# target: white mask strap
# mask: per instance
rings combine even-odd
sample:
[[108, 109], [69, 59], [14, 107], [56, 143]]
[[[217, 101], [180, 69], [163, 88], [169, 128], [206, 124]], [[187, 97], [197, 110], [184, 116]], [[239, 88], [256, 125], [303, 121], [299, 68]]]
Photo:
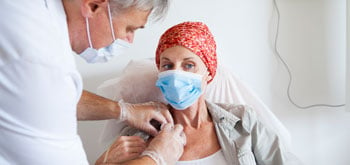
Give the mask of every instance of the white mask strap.
[[[115, 40], [114, 29], [113, 27], [111, 14], [109, 2], [107, 5], [108, 11], [109, 21], [112, 34], [113, 41]], [[91, 40], [89, 25], [89, 21], [87, 17], [84, 19], [86, 20], [86, 24], [87, 34], [89, 45], [92, 49], [93, 48]]]
[[110, 26], [112, 34], [113, 40], [116, 40], [115, 37], [113, 25], [111, 13], [110, 8], [109, 2], [107, 5], [109, 18]]
[[87, 34], [89, 45], [92, 49], [93, 48], [90, 35], [89, 22], [88, 18], [86, 16], [85, 21], [86, 19], [86, 24]]

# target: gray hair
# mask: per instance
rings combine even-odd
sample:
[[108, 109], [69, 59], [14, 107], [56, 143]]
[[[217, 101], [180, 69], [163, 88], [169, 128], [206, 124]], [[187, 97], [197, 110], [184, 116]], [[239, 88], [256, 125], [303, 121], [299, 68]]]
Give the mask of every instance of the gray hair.
[[158, 20], [164, 17], [166, 14], [168, 10], [169, 2], [169, 0], [110, 0], [110, 4], [112, 9], [112, 13], [115, 14], [116, 14], [122, 11], [131, 7], [135, 7], [140, 10], [149, 11], [147, 10], [152, 10], [151, 15], [152, 18], [156, 20]]

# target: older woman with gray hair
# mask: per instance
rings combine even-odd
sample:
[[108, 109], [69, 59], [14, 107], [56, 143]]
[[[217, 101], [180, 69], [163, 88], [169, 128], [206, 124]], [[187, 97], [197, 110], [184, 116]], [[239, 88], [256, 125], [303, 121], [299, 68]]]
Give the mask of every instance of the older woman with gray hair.
[[[165, 105], [158, 103], [135, 104], [119, 103], [96, 95], [87, 91], [83, 91], [82, 79], [76, 67], [73, 54], [78, 55], [90, 63], [105, 62], [118, 55], [133, 42], [134, 34], [136, 30], [144, 27], [150, 15], [156, 19], [163, 17], [167, 10], [169, 0], [58, 0], [54, 1], [44, 0], [29, 1], [25, 0], [3, 0], [0, 9], [0, 16], [7, 19], [0, 22], [0, 80], [0, 164], [88, 164], [81, 140], [77, 132], [77, 120], [93, 120], [116, 119], [123, 121], [134, 127], [141, 129], [164, 140], [157, 140], [147, 149], [158, 155], [155, 157], [171, 164], [183, 151], [183, 144], [172, 140], [166, 140], [175, 137], [182, 139], [182, 127], [177, 125], [173, 126], [173, 121]], [[151, 164], [155, 161], [148, 155], [128, 163], [145, 164]], [[151, 119], [165, 125], [165, 129], [159, 132], [150, 124]], [[162, 149], [166, 146], [175, 149], [169, 151]]]

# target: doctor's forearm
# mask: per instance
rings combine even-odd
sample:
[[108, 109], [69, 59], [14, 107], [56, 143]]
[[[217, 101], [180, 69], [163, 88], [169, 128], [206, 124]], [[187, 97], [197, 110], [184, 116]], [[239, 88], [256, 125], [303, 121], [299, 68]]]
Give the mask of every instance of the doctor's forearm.
[[119, 118], [120, 110], [120, 108], [117, 102], [113, 101], [84, 90], [78, 104], [77, 111], [77, 116], [78, 120], [100, 120], [111, 119], [115, 119]]

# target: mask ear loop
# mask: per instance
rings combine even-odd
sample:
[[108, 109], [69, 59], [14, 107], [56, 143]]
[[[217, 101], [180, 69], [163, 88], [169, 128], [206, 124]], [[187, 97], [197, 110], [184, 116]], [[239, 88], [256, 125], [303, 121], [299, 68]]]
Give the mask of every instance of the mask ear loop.
[[87, 34], [89, 45], [92, 49], [93, 48], [90, 35], [89, 22], [88, 17], [85, 17], [86, 23]]
[[[112, 37], [114, 41], [115, 39], [114, 31], [113, 27], [111, 14], [109, 2], [107, 5], [108, 11], [109, 21], [112, 34]], [[91, 40], [90, 32], [89, 23], [88, 17], [85, 17], [86, 23], [87, 34], [89, 45], [92, 49], [93, 48]]]
[[108, 11], [109, 21], [112, 34], [113, 40], [114, 42], [116, 40], [115, 37], [113, 25], [111, 13], [110, 8], [109, 2], [107, 5]]

